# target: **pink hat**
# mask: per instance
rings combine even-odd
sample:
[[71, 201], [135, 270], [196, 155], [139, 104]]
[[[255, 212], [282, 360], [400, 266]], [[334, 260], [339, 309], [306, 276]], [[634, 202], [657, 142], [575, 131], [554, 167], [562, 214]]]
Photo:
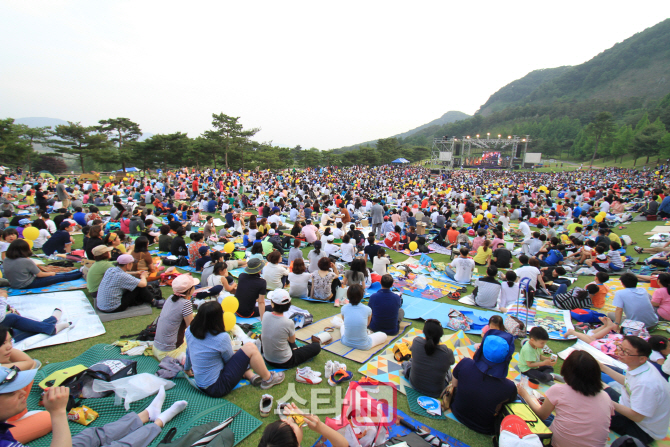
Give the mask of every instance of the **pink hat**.
[[193, 287], [199, 284], [201, 282], [189, 274], [183, 274], [178, 276], [173, 280], [172, 285], [173, 290], [176, 295], [182, 295], [189, 291]]
[[135, 260], [133, 256], [129, 254], [121, 254], [117, 259], [117, 264], [120, 265], [124, 265], [129, 264], [135, 262]]

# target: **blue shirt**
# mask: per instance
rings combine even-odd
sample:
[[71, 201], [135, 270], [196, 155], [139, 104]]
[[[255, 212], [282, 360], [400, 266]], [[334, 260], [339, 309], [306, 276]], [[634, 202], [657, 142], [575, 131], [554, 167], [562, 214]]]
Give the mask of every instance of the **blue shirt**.
[[217, 202], [214, 200], [210, 200], [207, 204], [207, 210], [209, 213], [213, 213], [217, 211], [216, 210]]
[[380, 331], [389, 335], [393, 335], [397, 334], [399, 329], [398, 312], [401, 306], [401, 298], [398, 294], [394, 293], [389, 289], [380, 289], [379, 291], [371, 295], [369, 301], [368, 305], [372, 310], [372, 318], [369, 327], [371, 330], [376, 332]]
[[579, 217], [579, 216], [582, 212], [582, 210], [579, 206], [575, 206], [575, 208], [573, 210], [573, 216], [574, 218]]
[[206, 388], [214, 384], [225, 367], [225, 363], [228, 362], [233, 355], [232, 343], [228, 333], [221, 333], [215, 336], [208, 333], [203, 340], [194, 337], [189, 328], [185, 332], [185, 338], [187, 345], [187, 359], [186, 366], [192, 366], [195, 380], [199, 388]]
[[15, 440], [9, 430], [11, 428], [15, 426], [4, 422], [0, 422], [0, 447], [23, 447], [23, 444]]
[[666, 196], [661, 203], [658, 209], [658, 212], [663, 212], [670, 213], [670, 196]]
[[250, 240], [249, 241], [249, 236], [248, 234], [244, 234], [243, 237], [243, 245], [246, 247], [250, 246], [252, 244]]
[[649, 294], [645, 289], [639, 288], [626, 288], [619, 291], [614, 295], [613, 304], [615, 307], [622, 308], [626, 319], [641, 321], [647, 328], [654, 326], [658, 323], [658, 317], [651, 303], [651, 299]]
[[73, 215], [73, 219], [81, 226], [83, 226], [87, 225], [87, 222], [85, 218], [86, 214], [82, 212], [78, 212]]
[[563, 260], [563, 256], [558, 250], [552, 249], [549, 253], [545, 261], [547, 264], [553, 266], [559, 264], [557, 263]]
[[341, 341], [344, 345], [356, 349], [367, 350], [372, 347], [372, 341], [367, 333], [368, 317], [372, 314], [372, 310], [368, 306], [361, 304], [354, 306], [351, 304], [346, 304], [341, 309], [341, 313], [344, 318], [345, 333]]

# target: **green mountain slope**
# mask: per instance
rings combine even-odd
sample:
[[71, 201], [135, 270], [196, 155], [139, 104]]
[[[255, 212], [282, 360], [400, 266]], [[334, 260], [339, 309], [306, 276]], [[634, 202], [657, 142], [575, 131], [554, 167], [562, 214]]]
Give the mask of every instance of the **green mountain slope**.
[[624, 101], [636, 97], [658, 99], [670, 93], [670, 18], [658, 24], [632, 36], [597, 55], [590, 60], [577, 66], [534, 71], [522, 78], [507, 85], [491, 96], [478, 112], [485, 116], [509, 106], [532, 104], [544, 104], [559, 100], [575, 99], [579, 101], [595, 99]]

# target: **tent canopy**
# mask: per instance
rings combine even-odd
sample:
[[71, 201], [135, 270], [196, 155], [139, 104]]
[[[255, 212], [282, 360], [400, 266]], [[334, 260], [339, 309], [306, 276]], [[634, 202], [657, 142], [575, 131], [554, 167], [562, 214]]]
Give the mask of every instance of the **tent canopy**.
[[48, 171], [44, 170], [38, 172], [38, 176], [45, 178], [47, 178], [56, 179], [56, 178], [53, 174]]
[[410, 163], [410, 161], [404, 158], [399, 158], [393, 161], [391, 162], [393, 163]]
[[[129, 167], [131, 168], [126, 168], [126, 172], [137, 172], [140, 170], [135, 167]], [[123, 170], [124, 169], [120, 169], [116, 172], [122, 172]]]

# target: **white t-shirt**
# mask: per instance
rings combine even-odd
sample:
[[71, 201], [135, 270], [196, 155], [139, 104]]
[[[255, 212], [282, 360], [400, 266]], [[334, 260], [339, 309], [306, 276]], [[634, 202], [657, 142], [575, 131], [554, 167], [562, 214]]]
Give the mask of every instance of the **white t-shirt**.
[[[644, 420], [636, 424], [653, 438], [659, 440], [665, 438], [670, 422], [670, 384], [665, 380], [654, 366], [647, 362], [641, 366], [627, 373], [625, 377], [625, 386], [620, 398], [619, 403], [645, 416]], [[631, 394], [627, 394], [629, 389]]]
[[352, 262], [355, 255], [355, 251], [354, 246], [350, 243], [342, 243], [341, 248], [341, 253], [342, 253], [341, 257], [342, 261], [347, 262]]
[[309, 294], [308, 284], [312, 276], [308, 272], [304, 272], [301, 274], [296, 274], [292, 272], [288, 274], [288, 278], [290, 285], [289, 293], [291, 297], [307, 297]]
[[607, 201], [603, 201], [600, 205], [600, 210], [601, 212], [605, 212], [607, 213], [609, 211], [610, 205]]
[[533, 289], [537, 289], [537, 282], [538, 278], [541, 274], [540, 270], [537, 268], [529, 265], [525, 265], [516, 269], [515, 272], [520, 279], [526, 277], [530, 278], [530, 285]]
[[521, 221], [519, 225], [519, 229], [523, 234], [525, 238], [530, 238], [532, 234], [531, 230], [528, 224], [524, 221]]
[[49, 239], [51, 235], [48, 230], [44, 229], [40, 229], [39, 232], [39, 236], [34, 240], [34, 244], [35, 248], [41, 248], [45, 242]]
[[517, 282], [513, 283], [512, 287], [509, 286], [507, 281], [501, 281], [502, 286], [501, 291], [498, 302], [498, 308], [508, 308], [516, 302], [519, 297], [519, 290], [520, 284]]
[[458, 257], [451, 262], [450, 266], [455, 269], [454, 280], [458, 282], [465, 283], [469, 283], [471, 280], [471, 276], [473, 271], [475, 267], [475, 264], [473, 260], [469, 258]]
[[379, 275], [383, 275], [387, 273], [387, 268], [386, 266], [390, 264], [390, 259], [386, 257], [382, 257], [376, 256], [373, 259], [373, 271]]

